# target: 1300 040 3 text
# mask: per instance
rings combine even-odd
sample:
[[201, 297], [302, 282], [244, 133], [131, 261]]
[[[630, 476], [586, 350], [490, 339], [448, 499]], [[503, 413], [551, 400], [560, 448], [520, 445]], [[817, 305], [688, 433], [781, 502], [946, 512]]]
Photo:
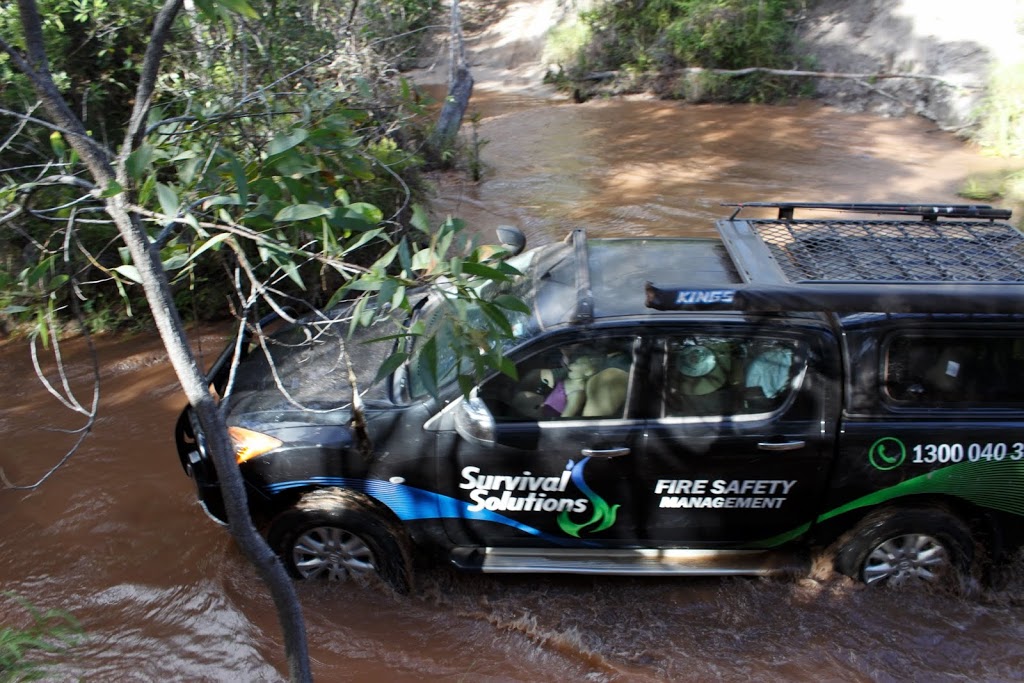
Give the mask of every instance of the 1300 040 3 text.
[[989, 461], [1001, 461], [1007, 458], [1014, 461], [1024, 459], [1024, 442], [1009, 443], [973, 443], [966, 445], [958, 443], [950, 444], [920, 444], [913, 447], [914, 464], [946, 464], [962, 462], [966, 458], [968, 462]]

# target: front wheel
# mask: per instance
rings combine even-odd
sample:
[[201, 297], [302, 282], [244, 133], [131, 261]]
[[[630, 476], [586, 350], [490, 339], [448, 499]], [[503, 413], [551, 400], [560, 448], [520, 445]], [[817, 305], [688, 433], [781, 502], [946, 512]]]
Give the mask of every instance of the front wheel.
[[862, 522], [842, 545], [836, 555], [835, 563], [838, 570], [869, 585], [900, 586], [918, 584], [928, 584], [955, 587], [969, 574], [973, 558], [973, 544], [968, 527], [958, 518], [942, 509], [917, 509], [887, 510], [871, 515]]
[[272, 521], [267, 535], [269, 544], [282, 559], [290, 573], [296, 578], [304, 580], [364, 581], [377, 575], [402, 594], [410, 588], [410, 565], [407, 544], [401, 531], [379, 513], [359, 494], [338, 489], [323, 489], [306, 494], [294, 507], [284, 512]]

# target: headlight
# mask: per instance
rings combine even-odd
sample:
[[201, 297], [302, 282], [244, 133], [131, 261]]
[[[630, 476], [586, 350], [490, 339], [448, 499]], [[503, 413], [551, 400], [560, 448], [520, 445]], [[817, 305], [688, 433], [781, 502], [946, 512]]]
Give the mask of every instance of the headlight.
[[232, 440], [235, 450], [237, 462], [241, 463], [271, 451], [283, 445], [282, 441], [270, 436], [236, 426], [228, 427], [228, 433]]

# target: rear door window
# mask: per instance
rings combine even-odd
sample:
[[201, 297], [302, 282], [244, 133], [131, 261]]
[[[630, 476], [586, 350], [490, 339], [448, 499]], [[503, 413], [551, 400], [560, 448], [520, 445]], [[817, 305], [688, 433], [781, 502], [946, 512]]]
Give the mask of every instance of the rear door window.
[[891, 339], [884, 352], [884, 389], [886, 401], [899, 407], [949, 408], [954, 409], [979, 408], [1024, 408], [1024, 339], [1016, 336], [977, 336], [950, 333], [939, 336], [901, 335]]

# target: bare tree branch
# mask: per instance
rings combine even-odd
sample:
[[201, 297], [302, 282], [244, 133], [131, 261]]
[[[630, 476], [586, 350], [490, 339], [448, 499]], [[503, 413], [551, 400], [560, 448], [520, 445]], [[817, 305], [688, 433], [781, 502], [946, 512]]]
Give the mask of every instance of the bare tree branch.
[[9, 110], [4, 108], [0, 108], [0, 114], [10, 116], [19, 119], [23, 125], [27, 123], [32, 123], [61, 133], [67, 136], [80, 135], [81, 134], [69, 129], [58, 126], [48, 121], [25, 114]]
[[181, 9], [184, 0], [166, 0], [155, 20], [140, 72], [140, 79], [136, 90], [133, 111], [130, 117], [121, 154], [125, 157], [142, 142], [145, 119], [151, 107], [153, 93], [165, 47], [172, 26]]
[[30, 348], [33, 363], [37, 376], [49, 392], [68, 408], [85, 416], [87, 422], [75, 430], [60, 430], [66, 433], [78, 434], [77, 440], [56, 463], [32, 484], [15, 485], [11, 482], [2, 468], [0, 468], [0, 481], [5, 489], [18, 490], [35, 490], [45, 483], [48, 479], [63, 467], [79, 449], [90, 434], [97, 418], [100, 395], [100, 376], [98, 358], [92, 338], [76, 307], [76, 316], [88, 347], [93, 383], [92, 401], [89, 409], [84, 408], [79, 400], [75, 398], [68, 381], [64, 361], [60, 353], [59, 336], [53, 326], [53, 320], [48, 317], [46, 323], [51, 329], [50, 337], [53, 341], [54, 355], [58, 371], [66, 396], [57, 391], [43, 373], [38, 358], [37, 337], [33, 337]]

